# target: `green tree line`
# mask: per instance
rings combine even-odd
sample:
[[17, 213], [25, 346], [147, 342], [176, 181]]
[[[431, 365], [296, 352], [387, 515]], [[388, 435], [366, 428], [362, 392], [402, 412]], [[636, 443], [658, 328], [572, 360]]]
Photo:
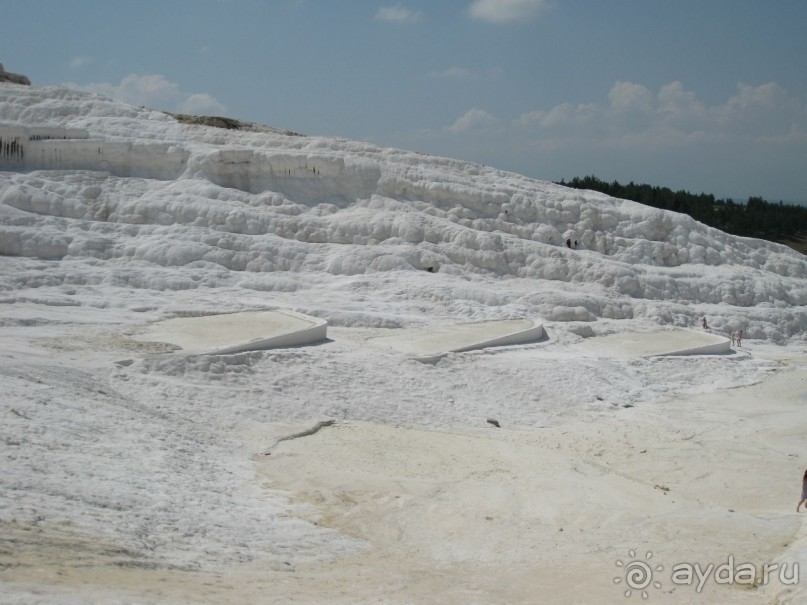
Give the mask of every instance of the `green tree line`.
[[776, 241], [796, 238], [807, 233], [807, 207], [789, 204], [768, 202], [760, 197], [750, 197], [745, 204], [728, 199], [717, 199], [711, 194], [694, 194], [681, 190], [675, 192], [668, 188], [630, 182], [626, 186], [616, 181], [606, 182], [594, 176], [575, 177], [570, 181], [561, 180], [558, 184], [573, 188], [595, 190], [614, 197], [638, 202], [652, 207], [684, 213], [701, 222], [731, 234]]

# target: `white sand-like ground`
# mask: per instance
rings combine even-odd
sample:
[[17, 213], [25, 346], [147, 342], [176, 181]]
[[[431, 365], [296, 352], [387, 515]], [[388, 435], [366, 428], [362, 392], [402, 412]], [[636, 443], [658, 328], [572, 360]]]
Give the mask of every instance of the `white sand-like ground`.
[[[800, 562], [807, 569], [804, 518], [794, 512], [802, 468], [801, 443], [806, 430], [807, 357], [798, 349], [756, 345], [753, 355], [770, 363], [771, 376], [755, 385], [670, 399], [609, 414], [575, 414], [554, 426], [518, 428], [501, 416], [502, 428], [421, 428], [345, 420], [309, 436], [279, 442], [268, 456], [257, 446], [306, 428], [311, 421], [251, 425], [241, 433], [252, 453], [256, 485], [289, 498], [289, 515], [355, 540], [359, 546], [341, 556], [301, 559], [290, 549], [288, 561], [258, 558], [195, 570], [155, 564], [102, 535], [83, 534], [68, 525], [61, 529], [9, 526], [5, 542], [14, 548], [0, 553], [2, 579], [13, 595], [44, 593], [65, 603], [451, 603], [625, 603], [625, 570], [616, 561], [648, 560], [664, 569], [652, 572], [659, 585], [645, 588], [653, 603], [798, 603], [801, 596], [775, 578], [766, 586], [721, 585], [708, 578], [701, 586], [676, 584], [670, 579], [674, 564], [721, 565], [732, 555], [738, 563]], [[634, 336], [622, 335], [623, 350], [612, 337], [606, 353], [617, 358], [636, 353]], [[537, 349], [511, 349], [505, 355], [549, 354], [553, 344]], [[591, 338], [573, 347], [597, 350]], [[640, 589], [630, 598], [642, 601]]]
[[[311, 519], [369, 541], [371, 549], [357, 557], [311, 568], [309, 581], [327, 582], [344, 601], [382, 595], [397, 603], [539, 603], [543, 594], [553, 603], [624, 603], [625, 571], [615, 563], [652, 554], [652, 564], [664, 567], [653, 576], [662, 586], [646, 588], [657, 603], [742, 603], [785, 602], [792, 588], [774, 579], [766, 586], [719, 585], [711, 579], [691, 586], [672, 582], [672, 566], [683, 563], [719, 566], [733, 556], [737, 564], [790, 563], [804, 563], [807, 552], [792, 549], [794, 541], [804, 534], [804, 520], [792, 512], [798, 495], [800, 442], [807, 424], [803, 408], [807, 391], [807, 368], [804, 357], [783, 361], [789, 369], [756, 386], [665, 402], [652, 410], [632, 409], [615, 418], [537, 431], [483, 429], [458, 433], [404, 429], [364, 423], [346, 423], [301, 440], [283, 442], [259, 467], [272, 483], [311, 505]], [[781, 485], [793, 486], [783, 499]]]

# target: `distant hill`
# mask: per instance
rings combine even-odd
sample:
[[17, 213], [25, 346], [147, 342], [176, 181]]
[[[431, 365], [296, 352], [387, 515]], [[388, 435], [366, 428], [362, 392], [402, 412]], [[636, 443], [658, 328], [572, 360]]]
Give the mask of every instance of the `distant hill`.
[[711, 194], [693, 194], [682, 190], [674, 192], [668, 188], [630, 182], [626, 186], [616, 181], [607, 182], [593, 176], [576, 177], [568, 181], [563, 180], [557, 183], [568, 187], [598, 191], [614, 197], [638, 202], [652, 207], [684, 213], [705, 224], [731, 234], [757, 238], [785, 244], [802, 253], [807, 253], [807, 207], [800, 205], [768, 202], [760, 197], [750, 197], [746, 203], [737, 203], [730, 199], [717, 199]]
[[27, 76], [20, 74], [13, 73], [5, 71], [4, 67], [2, 63], [0, 63], [0, 83], [6, 82], [16, 84], [26, 85], [30, 86], [31, 82]]

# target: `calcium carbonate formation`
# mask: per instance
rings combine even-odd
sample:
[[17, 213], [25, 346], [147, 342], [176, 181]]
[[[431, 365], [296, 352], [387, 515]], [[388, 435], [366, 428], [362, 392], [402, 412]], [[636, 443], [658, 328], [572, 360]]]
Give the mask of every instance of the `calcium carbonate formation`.
[[377, 275], [403, 271], [497, 279], [529, 280], [517, 301], [499, 294], [495, 287], [475, 288], [452, 306], [460, 317], [478, 317], [481, 309], [513, 309], [512, 314], [538, 316], [550, 321], [587, 321], [646, 317], [665, 325], [691, 326], [705, 313], [720, 331], [746, 330], [746, 337], [785, 341], [807, 329], [807, 262], [803, 256], [779, 244], [728, 235], [681, 214], [655, 209], [594, 192], [574, 190], [480, 165], [335, 138], [287, 135], [270, 129], [232, 130], [180, 123], [171, 115], [64, 88], [42, 88], [0, 85], [0, 254], [29, 257], [147, 264], [150, 269], [137, 279], [137, 287], [180, 289], [200, 287], [182, 268], [206, 267], [240, 278], [245, 287], [266, 288], [283, 274]]

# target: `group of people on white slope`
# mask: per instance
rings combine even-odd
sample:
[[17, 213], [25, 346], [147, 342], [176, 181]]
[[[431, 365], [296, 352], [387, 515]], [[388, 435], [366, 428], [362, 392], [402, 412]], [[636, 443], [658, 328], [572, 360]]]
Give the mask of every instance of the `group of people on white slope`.
[[[743, 330], [738, 330], [730, 332], [731, 346], [742, 346]], [[703, 329], [707, 331], [711, 331], [710, 327], [705, 316], [704, 316], [702, 320], [702, 325]]]

